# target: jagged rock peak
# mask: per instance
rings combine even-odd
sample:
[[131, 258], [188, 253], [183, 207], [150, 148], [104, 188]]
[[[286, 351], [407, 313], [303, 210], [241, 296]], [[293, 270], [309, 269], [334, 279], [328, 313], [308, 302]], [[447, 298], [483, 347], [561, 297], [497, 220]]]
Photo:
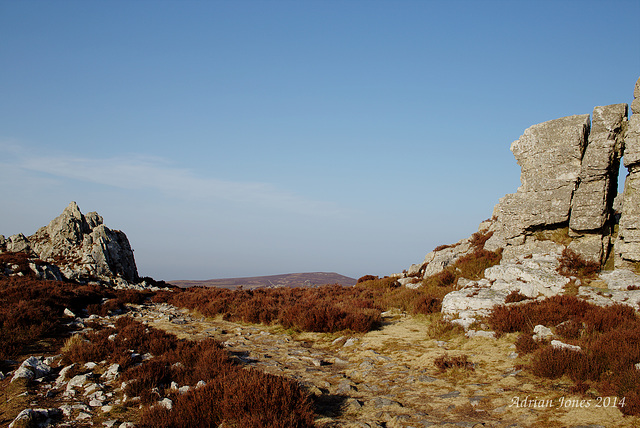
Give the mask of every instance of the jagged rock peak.
[[12, 236], [0, 243], [0, 250], [32, 252], [44, 261], [56, 264], [67, 278], [76, 280], [95, 279], [107, 280], [120, 279], [136, 283], [139, 279], [132, 248], [126, 236], [122, 231], [110, 229], [103, 224], [103, 218], [94, 211], [83, 216], [76, 202], [71, 202], [58, 217], [29, 237], [25, 237], [21, 234]]

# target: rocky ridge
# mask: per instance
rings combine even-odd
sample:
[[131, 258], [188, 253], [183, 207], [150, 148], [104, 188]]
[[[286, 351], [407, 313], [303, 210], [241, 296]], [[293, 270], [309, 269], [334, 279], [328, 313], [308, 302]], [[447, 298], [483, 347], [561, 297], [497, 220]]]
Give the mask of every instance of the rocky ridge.
[[[578, 288], [578, 295], [600, 305], [616, 302], [632, 305], [636, 310], [640, 294], [627, 288], [640, 285], [640, 277], [634, 273], [640, 265], [640, 78], [634, 87], [634, 100], [631, 105], [633, 115], [628, 119], [628, 104], [620, 104], [595, 107], [591, 116], [587, 114], [570, 116], [531, 126], [510, 147], [521, 169], [521, 185], [516, 192], [502, 197], [495, 207], [491, 218], [481, 223], [477, 232], [489, 236], [484, 245], [485, 250], [502, 252], [501, 263], [486, 270], [483, 279], [476, 281], [460, 278], [456, 290], [444, 299], [442, 312], [458, 318], [461, 325], [468, 326], [478, 317], [486, 315], [494, 305], [504, 304], [508, 293], [519, 292], [530, 298], [542, 298], [563, 293], [570, 282]], [[400, 283], [409, 287], [419, 287], [420, 280], [440, 272], [474, 250], [471, 236], [452, 245], [438, 247], [427, 255], [423, 262], [415, 264], [401, 274], [396, 274]], [[558, 274], [558, 259], [566, 247], [586, 259], [600, 264], [604, 269], [598, 281], [583, 285], [578, 278], [568, 278]], [[617, 182], [621, 159], [628, 171], [623, 194], [617, 195]], [[611, 278], [624, 278], [623, 284], [611, 290]]]

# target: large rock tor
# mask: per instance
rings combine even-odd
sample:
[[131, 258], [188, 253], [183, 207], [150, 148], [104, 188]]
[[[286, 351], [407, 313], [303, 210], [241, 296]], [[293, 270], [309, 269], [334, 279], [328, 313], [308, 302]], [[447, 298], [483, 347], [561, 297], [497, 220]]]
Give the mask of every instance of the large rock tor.
[[52, 220], [48, 225], [41, 228], [32, 236], [14, 235], [0, 243], [0, 250], [15, 251], [30, 251], [34, 253], [41, 259], [59, 266], [63, 274], [69, 279], [113, 279], [117, 278], [136, 283], [139, 279], [132, 248], [126, 236], [122, 231], [110, 229], [103, 224], [103, 218], [94, 211], [83, 216], [76, 202], [71, 202], [64, 210], [61, 215]]

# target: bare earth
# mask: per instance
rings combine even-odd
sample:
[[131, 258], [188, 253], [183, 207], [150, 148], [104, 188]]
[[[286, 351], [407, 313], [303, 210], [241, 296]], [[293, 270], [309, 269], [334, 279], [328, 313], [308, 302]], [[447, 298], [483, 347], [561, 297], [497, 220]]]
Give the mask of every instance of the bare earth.
[[[216, 338], [241, 361], [263, 371], [296, 379], [318, 397], [319, 427], [506, 427], [640, 427], [640, 417], [625, 417], [613, 403], [623, 397], [598, 398], [596, 392], [586, 397], [570, 393], [569, 379], [549, 380], [535, 378], [517, 367], [524, 360], [515, 356], [515, 335], [506, 335], [498, 339], [480, 337], [468, 338], [459, 333], [431, 339], [433, 318], [388, 314], [381, 329], [366, 334], [343, 337], [328, 334], [287, 332], [277, 327], [234, 323], [216, 319], [206, 319], [165, 304], [136, 307], [135, 317], [154, 326], [188, 339]], [[450, 369], [442, 373], [434, 365], [434, 360], [446, 353], [451, 356], [466, 354], [474, 365], [474, 369]]]

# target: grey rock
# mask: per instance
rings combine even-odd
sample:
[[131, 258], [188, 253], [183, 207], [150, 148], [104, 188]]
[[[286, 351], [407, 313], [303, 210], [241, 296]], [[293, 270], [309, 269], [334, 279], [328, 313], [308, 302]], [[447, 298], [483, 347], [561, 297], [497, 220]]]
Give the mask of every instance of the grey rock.
[[464, 239], [446, 248], [435, 251], [435, 250], [427, 254], [424, 260], [424, 268], [423, 279], [440, 272], [448, 266], [456, 262], [461, 257], [467, 254], [471, 251], [471, 247], [469, 239]]
[[533, 330], [534, 332], [533, 339], [537, 341], [540, 341], [548, 339], [554, 336], [553, 332], [548, 328], [542, 325], [536, 325]]
[[521, 186], [515, 194], [508, 195], [501, 199], [494, 209], [493, 216], [497, 221], [491, 226], [494, 233], [484, 248], [493, 249], [504, 247], [508, 243], [521, 243], [519, 237], [523, 236], [525, 231], [536, 227], [566, 223], [569, 219], [572, 196], [577, 186], [581, 168], [581, 162], [587, 142], [587, 138], [590, 122], [589, 115], [576, 115], [545, 122], [528, 128], [520, 138], [511, 145], [511, 149], [521, 169]]
[[576, 352], [580, 352], [581, 351], [581, 347], [579, 346], [567, 344], [562, 342], [558, 340], [552, 340], [551, 342], [551, 346], [556, 349], [564, 349]]
[[164, 398], [158, 402], [158, 405], [167, 409], [170, 410], [173, 408], [173, 402], [172, 400], [168, 398]]
[[378, 408], [390, 406], [398, 406], [402, 407], [401, 403], [392, 399], [385, 397], [377, 397], [370, 401], [370, 403], [376, 408]]
[[624, 163], [629, 171], [625, 181], [622, 206], [622, 212], [620, 217], [618, 235], [614, 247], [615, 267], [628, 267], [632, 263], [640, 261], [640, 114], [635, 114], [629, 119], [625, 139]]
[[20, 412], [16, 418], [9, 424], [8, 428], [29, 427], [46, 427], [53, 423], [54, 420], [61, 418], [63, 412], [59, 409], [54, 408], [52, 409], [26, 409]]
[[439, 395], [436, 397], [444, 399], [453, 398], [460, 396], [461, 392], [459, 391], [451, 391], [451, 392], [444, 394]]
[[602, 280], [606, 282], [608, 288], [612, 290], [627, 290], [631, 286], [640, 286], [640, 276], [631, 271], [624, 269], [614, 269], [616, 270], [605, 272], [601, 272], [599, 276]]
[[51, 372], [51, 368], [45, 363], [43, 357], [37, 357], [31, 356], [26, 359], [14, 373], [11, 382], [15, 381], [22, 378], [27, 379], [38, 379], [43, 377], [47, 375]]
[[42, 259], [57, 263], [73, 279], [80, 279], [84, 277], [111, 278], [120, 277], [128, 281], [138, 281], [138, 275], [132, 249], [126, 236], [122, 231], [112, 230], [102, 224], [103, 220], [97, 213], [82, 214], [77, 204], [73, 201], [64, 210], [62, 214], [51, 221], [48, 225], [41, 228], [33, 235], [28, 238], [32, 250]]
[[31, 248], [30, 249], [30, 244], [28, 240], [22, 233], [10, 236], [5, 242], [6, 250], [12, 252], [29, 252]]
[[639, 78], [635, 85], [634, 92], [634, 100], [631, 105], [631, 109], [634, 114], [636, 114], [640, 113], [640, 78]]
[[581, 162], [580, 181], [572, 200], [571, 216], [569, 225], [572, 230], [579, 231], [600, 231], [608, 219], [612, 203], [616, 193], [617, 176], [622, 149], [623, 128], [627, 115], [627, 104], [617, 104], [594, 108], [591, 129], [588, 139], [588, 143]]

